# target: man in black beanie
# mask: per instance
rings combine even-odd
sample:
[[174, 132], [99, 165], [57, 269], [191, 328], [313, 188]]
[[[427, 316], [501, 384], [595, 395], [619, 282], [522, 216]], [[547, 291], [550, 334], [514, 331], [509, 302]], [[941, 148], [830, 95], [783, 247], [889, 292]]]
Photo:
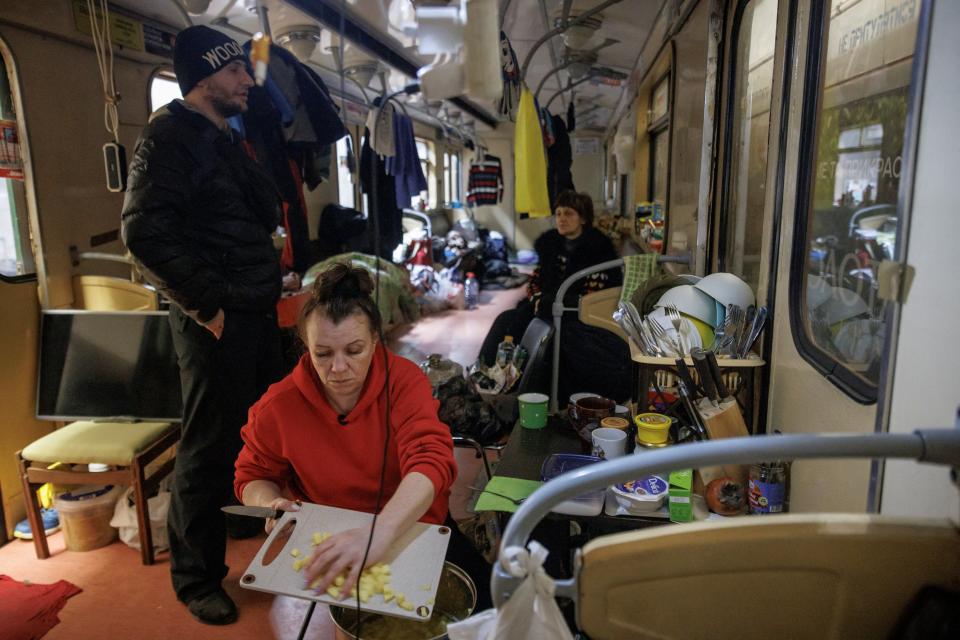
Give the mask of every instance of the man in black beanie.
[[229, 569], [225, 564], [226, 530], [222, 507], [231, 500], [234, 463], [242, 444], [239, 433], [250, 407], [283, 372], [275, 307], [281, 292], [281, 270], [271, 236], [280, 220], [280, 199], [271, 178], [241, 149], [226, 120], [246, 111], [248, 92], [253, 85], [240, 45], [226, 35], [205, 26], [193, 26], [179, 33], [174, 46], [174, 69], [184, 97], [153, 113], [135, 148], [122, 214], [122, 238], [146, 278], [172, 302], [169, 317], [178, 358], [183, 402], [182, 436], [177, 453], [168, 522], [172, 580], [177, 596], [200, 622], [226, 625], [236, 620], [238, 610], [221, 585]]

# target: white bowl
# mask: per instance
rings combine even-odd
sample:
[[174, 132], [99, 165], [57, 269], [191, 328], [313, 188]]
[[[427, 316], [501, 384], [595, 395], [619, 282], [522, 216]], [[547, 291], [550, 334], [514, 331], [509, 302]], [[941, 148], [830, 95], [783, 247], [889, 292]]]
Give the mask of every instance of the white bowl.
[[675, 306], [680, 312], [701, 320], [715, 329], [717, 325], [716, 303], [709, 295], [691, 285], [680, 285], [667, 290], [654, 306], [659, 307]]
[[734, 274], [722, 272], [707, 275], [694, 286], [725, 306], [734, 304], [745, 310], [755, 303], [755, 298], [752, 290], [748, 284]]
[[649, 476], [643, 479], [616, 484], [611, 487], [620, 506], [633, 513], [641, 513], [655, 511], [661, 507], [668, 493], [668, 486], [665, 480], [659, 476]]

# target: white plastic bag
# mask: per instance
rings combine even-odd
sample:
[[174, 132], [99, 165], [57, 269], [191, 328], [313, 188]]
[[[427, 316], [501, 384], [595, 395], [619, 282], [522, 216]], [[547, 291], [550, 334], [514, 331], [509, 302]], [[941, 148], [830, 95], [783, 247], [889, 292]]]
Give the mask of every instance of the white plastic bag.
[[[133, 494], [133, 487], [128, 487], [115, 505], [114, 514], [109, 524], [118, 529], [120, 539], [128, 546], [140, 550], [139, 531], [136, 509]], [[171, 495], [169, 491], [161, 489], [157, 495], [148, 499], [148, 507], [153, 546], [155, 551], [161, 551], [169, 548], [169, 544], [166, 524]]]
[[572, 635], [554, 597], [555, 582], [543, 568], [543, 563], [548, 554], [547, 550], [535, 541], [529, 541], [528, 550], [517, 547], [508, 547], [500, 553], [510, 559], [508, 573], [524, 580], [500, 610], [490, 609], [459, 622], [448, 625], [447, 633], [450, 640], [572, 640]]

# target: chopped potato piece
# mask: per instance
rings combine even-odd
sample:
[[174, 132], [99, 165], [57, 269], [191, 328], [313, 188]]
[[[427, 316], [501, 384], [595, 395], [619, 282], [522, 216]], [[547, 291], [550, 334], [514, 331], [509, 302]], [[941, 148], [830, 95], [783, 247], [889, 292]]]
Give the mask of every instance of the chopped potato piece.
[[291, 550], [290, 555], [294, 557], [299, 557], [301, 552], [298, 548], [295, 548]]

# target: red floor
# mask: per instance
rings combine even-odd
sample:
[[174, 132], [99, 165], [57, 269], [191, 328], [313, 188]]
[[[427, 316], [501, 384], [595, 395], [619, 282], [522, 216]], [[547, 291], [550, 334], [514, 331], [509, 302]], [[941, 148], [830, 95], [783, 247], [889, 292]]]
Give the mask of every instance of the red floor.
[[[0, 547], [0, 573], [19, 581], [51, 583], [64, 578], [84, 590], [71, 598], [59, 614], [61, 622], [44, 637], [51, 640], [124, 639], [152, 640], [201, 638], [213, 640], [220, 638], [294, 639], [298, 635], [308, 603], [294, 598], [280, 597], [240, 588], [238, 580], [266, 537], [229, 542], [226, 563], [232, 568], [223, 585], [240, 609], [239, 621], [224, 628], [199, 624], [176, 599], [171, 588], [167, 553], [160, 554], [156, 565], [145, 567], [140, 562], [139, 552], [119, 542], [89, 552], [74, 552], [65, 549], [62, 533], [55, 533], [49, 539], [52, 558], [37, 560], [31, 542], [16, 540]], [[465, 366], [473, 362], [488, 327], [498, 312], [514, 306], [524, 293], [523, 287], [507, 291], [481, 292], [480, 308], [470, 311], [449, 311], [424, 318], [418, 324], [393, 332], [389, 344], [395, 351], [416, 361], [431, 353], [440, 353]], [[457, 450], [460, 473], [451, 495], [451, 513], [458, 519], [466, 515], [465, 505], [470, 493], [469, 486], [480, 471], [480, 463], [467, 451]], [[333, 638], [333, 626], [323, 605], [318, 605], [305, 638], [316, 640]], [[5, 637], [0, 619], [0, 639]]]

